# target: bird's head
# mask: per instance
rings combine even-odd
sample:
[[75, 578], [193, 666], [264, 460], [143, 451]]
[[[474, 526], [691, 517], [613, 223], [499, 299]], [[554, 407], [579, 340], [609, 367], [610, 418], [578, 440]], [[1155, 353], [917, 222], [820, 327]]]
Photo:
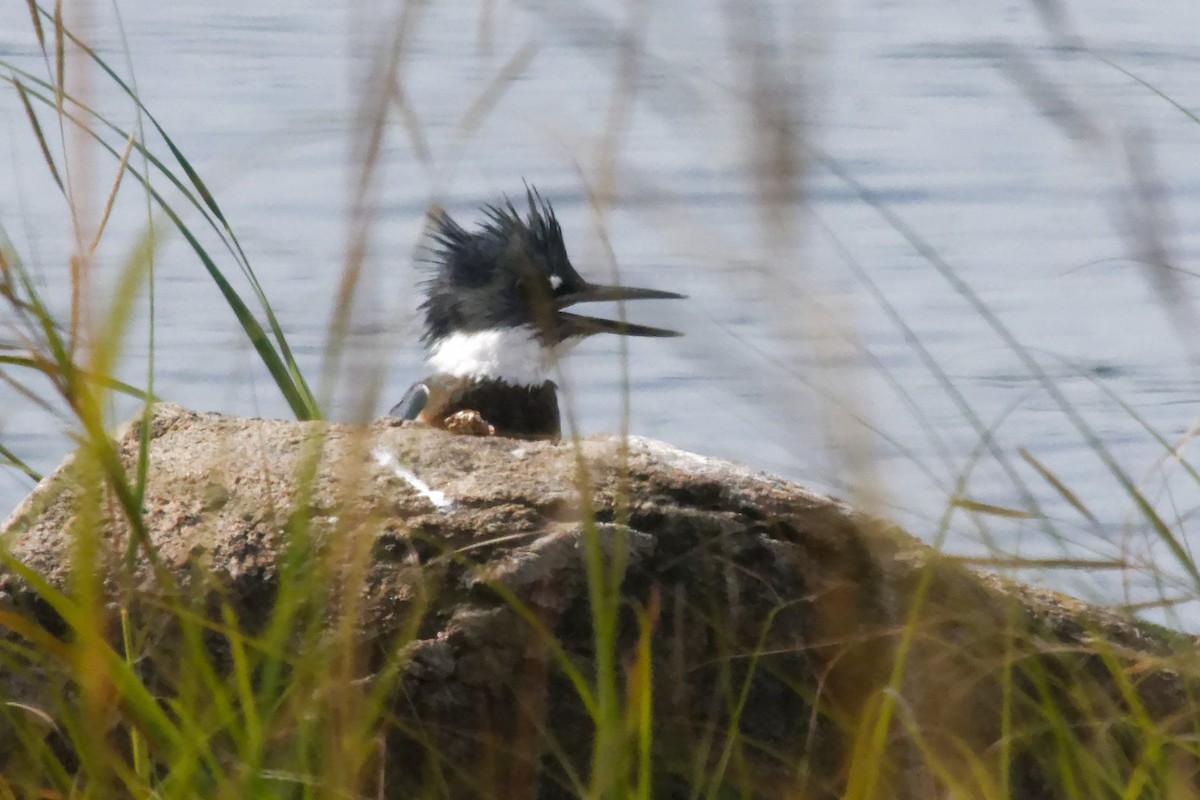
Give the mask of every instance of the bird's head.
[[431, 361], [443, 371], [477, 377], [490, 377], [535, 384], [562, 351], [578, 340], [599, 333], [654, 337], [678, 336], [676, 331], [569, 313], [564, 308], [582, 302], [683, 298], [673, 292], [589, 283], [575, 269], [569, 259], [559, 223], [550, 204], [531, 188], [526, 191], [527, 211], [524, 219], [510, 201], [484, 207], [485, 221], [476, 229], [468, 232], [440, 208], [432, 213], [432, 263], [434, 271], [426, 286], [424, 341], [430, 349]]

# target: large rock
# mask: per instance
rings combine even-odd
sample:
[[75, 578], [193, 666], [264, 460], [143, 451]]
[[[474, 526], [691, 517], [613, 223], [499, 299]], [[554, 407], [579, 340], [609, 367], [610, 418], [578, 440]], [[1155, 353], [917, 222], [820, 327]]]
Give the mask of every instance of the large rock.
[[[0, 536], [13, 560], [0, 578], [0, 602], [14, 642], [37, 640], [22, 618], [68, 643], [82, 638], [51, 591], [19, 576], [21, 563], [67, 594], [94, 591], [107, 611], [88, 615], [116, 644], [133, 638], [137, 678], [167, 708], [189, 690], [189, 659], [206, 658], [217, 681], [271, 680], [280, 698], [263, 723], [287, 743], [297, 705], [335, 730], [354, 707], [381, 742], [377, 758], [363, 757], [346, 770], [347, 792], [383, 791], [388, 797], [564, 797], [623, 785], [637, 775], [639, 747], [650, 747], [654, 797], [880, 797], [1069, 796], [1067, 789], [1140, 773], [1152, 786], [1193, 785], [1193, 762], [1165, 742], [1196, 728], [1188, 639], [1058, 596], [963, 570], [890, 525], [776, 478], [646, 440], [601, 438], [559, 444], [465, 437], [384, 420], [367, 427], [241, 419], [159, 405], [153, 416], [141, 517], [150, 546], [140, 545], [116, 495], [97, 489], [103, 461], [78, 453], [45, 480], [8, 520]], [[0, 675], [0, 691], [24, 708], [63, 709], [89, 693], [78, 666], [32, 658]], [[135, 425], [118, 438], [115, 450], [130, 477], [138, 471], [139, 436]], [[13, 737], [0, 750], [14, 774], [30, 774], [30, 746]], [[64, 764], [79, 747], [78, 733], [45, 733]], [[104, 735], [112, 739], [137, 716], [114, 700]], [[171, 743], [147, 734], [151, 758], [172, 762]], [[596, 629], [597, 609], [611, 609], [612, 635]], [[596, 571], [611, 575], [615, 563], [623, 572], [606, 593]], [[382, 703], [361, 701], [378, 687]], [[234, 746], [213, 734], [210, 747]], [[633, 713], [648, 699], [649, 717]]]

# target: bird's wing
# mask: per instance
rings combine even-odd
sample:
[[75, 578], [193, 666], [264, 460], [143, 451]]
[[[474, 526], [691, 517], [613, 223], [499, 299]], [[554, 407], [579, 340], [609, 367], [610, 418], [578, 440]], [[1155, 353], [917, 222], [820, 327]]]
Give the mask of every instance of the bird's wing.
[[425, 406], [430, 396], [430, 388], [425, 382], [417, 382], [410, 387], [399, 402], [389, 411], [389, 416], [395, 417], [406, 420], [412, 420], [416, 419]]

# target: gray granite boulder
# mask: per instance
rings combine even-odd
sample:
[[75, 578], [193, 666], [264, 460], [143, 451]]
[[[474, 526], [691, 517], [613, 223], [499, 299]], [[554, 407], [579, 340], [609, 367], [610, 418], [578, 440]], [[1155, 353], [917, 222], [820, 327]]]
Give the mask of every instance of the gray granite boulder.
[[[1196, 728], [1189, 639], [1061, 596], [966, 571], [889, 524], [782, 480], [648, 440], [603, 438], [557, 443], [462, 437], [384, 419], [368, 426], [241, 419], [163, 405], [157, 406], [150, 426], [147, 480], [136, 524], [84, 453], [68, 459], [11, 515], [0, 534], [10, 560], [0, 574], [0, 610], [65, 643], [79, 634], [17, 564], [61, 590], [77, 591], [86, 573], [110, 641], [119, 642], [121, 615], [138, 630], [138, 677], [165, 705], [180, 688], [180, 658], [193, 658], [182, 617], [217, 621], [203, 629], [203, 654], [218, 677], [234, 670], [229, 621], [247, 637], [276, 635], [281, 597], [294, 623], [278, 646], [302, 651], [331, 641], [351, 654], [331, 678], [353, 697], [383, 686], [377, 726], [380, 747], [369, 768], [386, 797], [574, 797], [585, 783], [626, 780], [594, 771], [631, 767], [596, 740], [596, 684], [610, 679], [623, 714], [641, 667], [652, 673], [652, 777], [655, 797], [838, 797], [868, 785], [878, 797], [980, 796], [1006, 785], [1014, 797], [1064, 797], [1063, 732], [1117, 773], [1132, 771], [1146, 754], [1151, 727], [1169, 737]], [[78, 675], [32, 657], [25, 666], [0, 666], [0, 694], [24, 708], [71, 702]], [[139, 428], [132, 424], [115, 440], [115, 451], [129, 476], [138, 470]], [[10, 736], [0, 753], [10, 774], [21, 774], [29, 748]], [[595, 565], [620, 570], [607, 601], [596, 601]], [[611, 653], [596, 635], [596, 602], [612, 612]], [[1183, 757], [1168, 759], [1175, 779], [1192, 786], [1193, 764]], [[48, 731], [65, 764], [77, 741]], [[10, 643], [31, 641], [24, 625], [8, 625]], [[313, 700], [313, 711], [338, 717], [340, 707]], [[127, 724], [116, 703], [107, 736]]]

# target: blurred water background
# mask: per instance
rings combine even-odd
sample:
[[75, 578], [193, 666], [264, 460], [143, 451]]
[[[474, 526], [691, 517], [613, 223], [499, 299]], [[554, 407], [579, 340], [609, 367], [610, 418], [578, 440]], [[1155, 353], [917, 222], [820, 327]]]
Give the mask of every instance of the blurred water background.
[[[1016, 569], [1014, 575], [1109, 602], [1134, 604], [1194, 594], [1096, 449], [1093, 434], [1185, 540], [1200, 492], [1173, 455], [1197, 420], [1198, 375], [1190, 309], [1200, 236], [1200, 125], [1186, 110], [1200, 108], [1200, 3], [1057, 3], [852, 0], [840, 3], [410, 4], [126, 0], [118, 5], [66, 3], [67, 20], [125, 74], [213, 191], [255, 268], [305, 371], [326, 396], [330, 418], [352, 420], [382, 414], [422, 372], [415, 259], [427, 206], [436, 199], [467, 224], [480, 204], [534, 185], [556, 205], [576, 267], [595, 279], [612, 279], [689, 293], [689, 302], [631, 304], [629, 318], [687, 332], [676, 340], [590, 341], [569, 359], [563, 383], [580, 433], [620, 432], [629, 402], [628, 430], [699, 452], [734, 459], [877, 507], [929, 541], [946, 525], [948, 551], [971, 556], [1120, 561], [1127, 569]], [[161, 397], [203, 410], [286, 418], [290, 412], [197, 258], [174, 235], [157, 256], [155, 389]], [[16, 92], [0, 91], [0, 223], [49, 296], [66, 308], [71, 233], [63, 199], [50, 179]], [[71, 448], [69, 419], [0, 386], [0, 440], [40, 471], [50, 471]], [[95, 309], [146, 225], [146, 196], [126, 184], [97, 257]], [[0, 59], [46, 75], [25, 2], [0, 5]], [[333, 310], [357, 230], [369, 240], [344, 351], [327, 349]], [[938, 265], [940, 259], [1027, 348], [1087, 427], [1072, 421], [1046, 386]], [[95, 105], [126, 127], [137, 121], [131, 102], [99, 73], [69, 61]], [[393, 51], [399, 59], [377, 166], [363, 173], [382, 64]], [[129, 337], [121, 377], [144, 385], [147, 353], [145, 308]], [[74, 176], [101, 204], [116, 164], [98, 156]], [[32, 483], [14, 469], [0, 474], [0, 511], [16, 505]], [[1200, 630], [1198, 605], [1146, 609], [1149, 617]], [[1095, 518], [1082, 514], [1018, 450], [1053, 471]], [[773, 120], [791, 137], [793, 162], [774, 161]], [[1050, 521], [991, 513], [985, 506], [1029, 510], [1031, 498]], [[774, 218], [763, 192], [778, 184], [786, 212]], [[1166, 275], [1147, 266], [1150, 247], [1175, 270]], [[135, 413], [136, 401], [116, 400], [113, 420]], [[951, 495], [978, 505], [947, 510]], [[38, 111], [56, 142], [54, 114]], [[612, 205], [596, 200], [611, 185]]]

